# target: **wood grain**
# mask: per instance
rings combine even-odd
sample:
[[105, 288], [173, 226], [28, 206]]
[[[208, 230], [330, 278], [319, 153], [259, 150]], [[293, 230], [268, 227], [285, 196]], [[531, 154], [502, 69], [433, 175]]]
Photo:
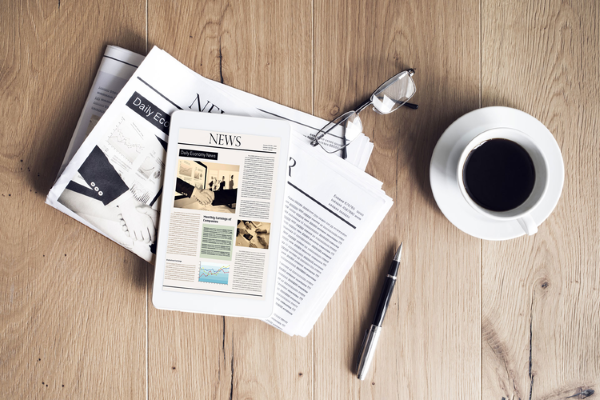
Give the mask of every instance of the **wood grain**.
[[[301, 0], [296, 2], [191, 0], [5, 1], [0, 8], [0, 209], [0, 398], [184, 399], [349, 399], [432, 398], [535, 399], [596, 398], [600, 392], [600, 220], [600, 7], [596, 1], [424, 0], [419, 2], [372, 0]], [[418, 111], [403, 109], [385, 117], [366, 110], [360, 117], [376, 146], [367, 171], [384, 182], [384, 188], [396, 203], [307, 338], [291, 338], [259, 321], [158, 311], [150, 304], [153, 271], [145, 262], [75, 221], [44, 204], [44, 198], [53, 183], [106, 44], [116, 44], [144, 54], [147, 44], [161, 47], [204, 76], [328, 119], [358, 105], [382, 82], [405, 67], [416, 68]], [[504, 105], [521, 109], [541, 120], [557, 138], [566, 165], [565, 187], [557, 208], [535, 236], [500, 243], [479, 241], [457, 230], [437, 209], [429, 185], [429, 161], [437, 139], [453, 120], [479, 106]], [[386, 265], [400, 240], [405, 244], [401, 274], [369, 378], [362, 383], [353, 375], [357, 349], [370, 319]]]
[[117, 398], [140, 398], [145, 396], [146, 342], [146, 263], [79, 223], [44, 204], [45, 196], [54, 181], [107, 42], [143, 52], [145, 48], [144, 2], [97, 1], [85, 3], [64, 0], [60, 2], [32, 1], [4, 1], [0, 10], [1, 37], [0, 42], [0, 206], [0, 390], [2, 399]]
[[[385, 184], [383, 189], [395, 199], [394, 206], [328, 306], [315, 327], [315, 399], [474, 398], [479, 395], [480, 347], [479, 295], [480, 273], [480, 241], [461, 233], [446, 220], [435, 204], [429, 184], [429, 162], [437, 139], [455, 118], [478, 107], [478, 9], [476, 1], [417, 2], [341, 1], [317, 1], [315, 8], [315, 113], [325, 118], [331, 118], [362, 103], [382, 82], [409, 66], [416, 69], [415, 79], [417, 90], [414, 100], [420, 107], [418, 111], [403, 108], [391, 115], [381, 116], [368, 109], [361, 114], [366, 132], [376, 145], [367, 171]], [[404, 251], [398, 283], [369, 376], [365, 381], [359, 381], [355, 374], [356, 355], [366, 328], [370, 322], [385, 272], [400, 241], [404, 242]]]
[[598, 268], [600, 252], [600, 164], [598, 160], [600, 116], [600, 67], [598, 51], [600, 47], [600, 9], [597, 2], [585, 1], [566, 2], [546, 1], [523, 3], [514, 1], [500, 2], [484, 0], [482, 4], [482, 102], [484, 106], [504, 105], [524, 110], [542, 121], [554, 135], [561, 149], [565, 165], [565, 185], [558, 206], [536, 235], [499, 243], [485, 242], [482, 255], [482, 397], [492, 399], [554, 399], [596, 397], [600, 389], [600, 272]]
[[[189, 67], [206, 77], [229, 85], [308, 112], [312, 111], [312, 66], [311, 7], [308, 1], [281, 3], [258, 0], [253, 1], [220, 2], [168, 1], [149, 3], [149, 43], [164, 49]], [[291, 338], [261, 321], [185, 314], [158, 311], [149, 305], [149, 398], [210, 398], [303, 399], [312, 397], [312, 338]]]

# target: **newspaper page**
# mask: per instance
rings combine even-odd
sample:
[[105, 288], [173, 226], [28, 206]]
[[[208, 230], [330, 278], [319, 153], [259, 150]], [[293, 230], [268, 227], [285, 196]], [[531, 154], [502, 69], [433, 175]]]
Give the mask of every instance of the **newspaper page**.
[[362, 178], [359, 174], [354, 175], [344, 172], [346, 166], [344, 162], [323, 152], [314, 152], [310, 145], [293, 139], [290, 148], [290, 163], [284, 211], [284, 221], [280, 255], [280, 266], [276, 294], [275, 313], [266, 322], [290, 335], [306, 336], [320, 315], [323, 309], [391, 207], [393, 202], [382, 190]]
[[281, 138], [277, 137], [219, 132], [196, 129], [180, 129], [177, 146], [174, 187], [165, 189], [173, 206], [167, 212], [170, 217], [166, 227], [168, 234], [163, 289], [186, 292], [210, 292], [217, 295], [236, 297], [263, 297], [266, 289], [266, 280], [270, 259], [278, 257], [270, 249], [270, 234], [274, 218], [281, 218], [281, 210], [277, 216], [275, 206], [277, 191], [278, 168], [281, 150]]
[[116, 46], [108, 45], [103, 56], [98, 70], [87, 98], [62, 164], [58, 174], [59, 177], [83, 142], [106, 111], [116, 96], [131, 77], [144, 58], [143, 56], [125, 49]]
[[99, 232], [148, 261], [152, 261], [154, 256], [158, 213], [163, 181], [165, 154], [168, 138], [170, 114], [179, 109], [188, 109], [205, 112], [244, 115], [245, 111], [227, 96], [215, 90], [208, 80], [190, 70], [158, 48], [154, 48], [135, 72], [89, 135], [58, 179], [47, 198], [47, 203]]

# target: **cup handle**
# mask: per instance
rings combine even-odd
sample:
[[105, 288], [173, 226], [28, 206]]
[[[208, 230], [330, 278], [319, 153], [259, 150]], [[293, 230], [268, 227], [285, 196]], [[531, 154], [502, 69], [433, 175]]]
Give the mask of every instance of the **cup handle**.
[[531, 235], [536, 234], [538, 230], [537, 225], [531, 216], [531, 215], [527, 214], [521, 218], [517, 219], [518, 222], [526, 234]]

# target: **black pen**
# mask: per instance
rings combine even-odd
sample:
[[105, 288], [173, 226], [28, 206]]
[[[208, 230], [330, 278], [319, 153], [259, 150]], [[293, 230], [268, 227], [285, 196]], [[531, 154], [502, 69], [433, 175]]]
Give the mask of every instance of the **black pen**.
[[377, 343], [380, 334], [383, 321], [395, 286], [402, 250], [402, 243], [401, 243], [394, 257], [389, 269], [378, 303], [377, 308], [372, 325], [368, 329], [365, 334], [359, 355], [357, 370], [357, 375], [360, 380], [364, 380], [370, 366]]

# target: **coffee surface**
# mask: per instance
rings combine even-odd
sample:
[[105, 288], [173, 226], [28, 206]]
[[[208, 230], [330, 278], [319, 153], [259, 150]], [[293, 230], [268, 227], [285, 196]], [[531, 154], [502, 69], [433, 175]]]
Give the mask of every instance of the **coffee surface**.
[[511, 210], [524, 203], [532, 192], [535, 182], [535, 169], [532, 159], [525, 149], [515, 142], [504, 139], [492, 139], [483, 143], [469, 154], [463, 168], [463, 181], [467, 192], [474, 202], [485, 209], [500, 212]]

